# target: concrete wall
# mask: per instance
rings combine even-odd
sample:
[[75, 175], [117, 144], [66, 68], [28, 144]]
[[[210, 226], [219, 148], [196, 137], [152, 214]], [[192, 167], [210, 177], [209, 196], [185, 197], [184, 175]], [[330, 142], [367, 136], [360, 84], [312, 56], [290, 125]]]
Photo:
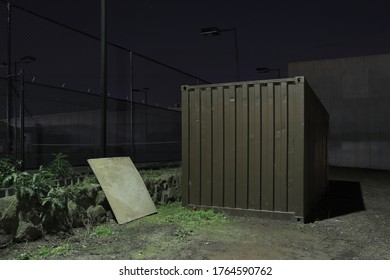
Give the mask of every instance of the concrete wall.
[[330, 165], [390, 170], [390, 54], [336, 59], [288, 63], [289, 77], [301, 75], [305, 76], [307, 80], [329, 113], [330, 117], [329, 144], [329, 159]]

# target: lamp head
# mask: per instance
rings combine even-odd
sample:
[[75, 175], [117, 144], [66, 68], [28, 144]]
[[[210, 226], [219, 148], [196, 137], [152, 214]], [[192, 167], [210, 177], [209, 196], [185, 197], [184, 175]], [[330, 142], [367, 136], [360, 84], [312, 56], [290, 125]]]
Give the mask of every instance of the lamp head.
[[18, 62], [19, 63], [25, 64], [33, 62], [36, 60], [36, 57], [30, 56], [23, 56], [25, 57], [21, 57]]
[[202, 35], [207, 37], [210, 36], [218, 36], [220, 33], [220, 29], [216, 27], [209, 27], [207, 28], [203, 28], [201, 29], [201, 33]]
[[263, 67], [258, 67], [260, 68], [256, 68], [257, 73], [267, 73], [271, 70], [269, 68]]

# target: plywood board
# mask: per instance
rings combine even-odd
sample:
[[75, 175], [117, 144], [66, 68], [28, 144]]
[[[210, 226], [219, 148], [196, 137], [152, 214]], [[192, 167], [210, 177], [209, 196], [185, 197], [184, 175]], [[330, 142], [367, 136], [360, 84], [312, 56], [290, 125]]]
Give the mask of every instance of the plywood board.
[[127, 223], [131, 221], [157, 212], [157, 211], [148, 191], [138, 171], [129, 157], [116, 157], [114, 158], [107, 158], [89, 159], [88, 162], [97, 178], [104, 192], [116, 218], [119, 224]]

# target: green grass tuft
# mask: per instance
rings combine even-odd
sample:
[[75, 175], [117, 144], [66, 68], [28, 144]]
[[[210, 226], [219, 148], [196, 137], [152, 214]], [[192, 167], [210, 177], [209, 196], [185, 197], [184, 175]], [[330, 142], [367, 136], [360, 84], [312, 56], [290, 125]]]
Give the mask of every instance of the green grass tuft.
[[53, 257], [61, 255], [65, 255], [72, 251], [72, 246], [67, 243], [62, 245], [51, 247], [42, 247], [37, 250], [37, 251], [33, 252], [29, 252], [23, 253], [15, 257], [16, 260], [34, 260], [45, 259], [49, 257]]

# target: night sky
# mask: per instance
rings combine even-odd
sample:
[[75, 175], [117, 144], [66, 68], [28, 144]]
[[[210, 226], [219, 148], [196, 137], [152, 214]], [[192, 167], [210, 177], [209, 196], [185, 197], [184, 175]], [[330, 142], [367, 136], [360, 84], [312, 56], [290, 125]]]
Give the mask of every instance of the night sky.
[[[226, 32], [217, 37], [204, 37], [199, 33], [202, 27], [216, 26], [222, 29], [236, 27], [238, 32], [241, 80], [248, 80], [276, 78], [276, 72], [261, 74], [256, 73], [256, 67], [281, 68], [281, 77], [287, 77], [287, 63], [296, 61], [390, 53], [390, 38], [389, 34], [390, 20], [390, 1], [252, 1], [248, 0], [232, 1], [162, 1], [154, 0], [132, 1], [107, 1], [107, 14], [108, 40], [213, 82], [229, 82], [235, 80], [235, 58], [233, 32]], [[100, 34], [100, 0], [82, 0], [52, 1], [46, 0], [14, 0], [13, 3], [40, 14], [97, 36]]]

